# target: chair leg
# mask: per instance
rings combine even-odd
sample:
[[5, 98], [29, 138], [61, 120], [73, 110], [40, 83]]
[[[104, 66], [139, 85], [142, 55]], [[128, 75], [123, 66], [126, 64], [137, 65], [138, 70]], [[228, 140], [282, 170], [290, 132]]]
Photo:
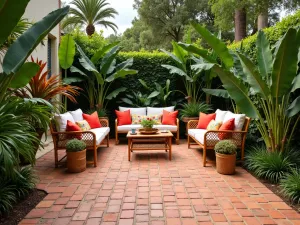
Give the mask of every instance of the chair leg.
[[190, 137], [191, 136], [187, 135], [188, 147], [189, 150], [190, 148]]
[[115, 145], [118, 145], [119, 144], [118, 133], [116, 130], [115, 137]]
[[179, 130], [177, 131], [176, 144], [179, 145], [179, 138], [180, 140], [179, 135]]
[[107, 137], [107, 147], [109, 147], [109, 135], [107, 135], [106, 139]]
[[54, 148], [54, 152], [55, 162], [55, 168], [58, 168], [58, 152], [57, 148]]
[[206, 167], [206, 148], [204, 145], [203, 150], [203, 167]]
[[94, 167], [97, 167], [97, 148], [95, 145], [94, 150]]
[[242, 146], [241, 149], [241, 159], [243, 162], [244, 158], [244, 146]]

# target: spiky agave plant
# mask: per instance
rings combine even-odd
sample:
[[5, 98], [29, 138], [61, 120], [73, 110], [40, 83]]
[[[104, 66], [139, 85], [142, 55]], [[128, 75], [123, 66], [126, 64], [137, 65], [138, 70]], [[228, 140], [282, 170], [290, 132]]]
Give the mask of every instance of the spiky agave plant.
[[79, 95], [80, 88], [76, 86], [63, 84], [62, 79], [61, 81], [60, 75], [53, 75], [48, 78], [49, 70], [44, 70], [47, 64], [41, 60], [35, 60], [31, 57], [32, 62], [34, 62], [38, 64], [40, 68], [36, 75], [31, 79], [28, 85], [22, 88], [15, 90], [14, 92], [17, 96], [25, 98], [40, 98], [48, 101], [52, 100], [52, 103], [58, 95], [62, 95], [66, 97], [71, 101], [75, 103], [77, 102], [75, 96]]

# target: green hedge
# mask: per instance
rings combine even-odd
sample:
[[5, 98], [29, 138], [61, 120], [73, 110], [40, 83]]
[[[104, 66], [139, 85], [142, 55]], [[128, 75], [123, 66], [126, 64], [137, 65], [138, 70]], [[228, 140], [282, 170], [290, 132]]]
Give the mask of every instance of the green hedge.
[[[294, 14], [286, 17], [280, 22], [279, 22], [274, 26], [264, 29], [264, 31], [266, 34], [270, 42], [271, 46], [275, 44], [286, 31], [291, 27], [295, 27], [300, 26], [300, 10]], [[256, 60], [256, 50], [257, 52], [256, 44], [257, 34], [256, 34], [246, 38], [242, 40], [243, 51], [249, 55], [255, 62]], [[237, 49], [241, 47], [241, 42], [237, 42], [232, 44], [227, 47], [232, 50]]]

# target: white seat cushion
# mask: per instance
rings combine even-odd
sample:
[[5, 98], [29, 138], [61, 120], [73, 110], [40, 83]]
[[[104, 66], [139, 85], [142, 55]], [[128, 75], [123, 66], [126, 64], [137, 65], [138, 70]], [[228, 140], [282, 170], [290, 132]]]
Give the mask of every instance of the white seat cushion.
[[163, 110], [165, 110], [169, 112], [174, 112], [175, 106], [172, 106], [168, 107], [161, 108], [151, 107], [147, 107], [147, 115], [161, 115], [163, 114]]
[[[204, 129], [189, 129], [188, 132], [189, 135], [194, 137], [196, 140], [202, 144], [204, 144], [204, 139], [205, 133], [208, 131]], [[213, 146], [219, 142], [220, 141], [217, 135], [212, 136], [214, 137], [208, 137], [207, 142], [207, 146]]]
[[158, 129], [161, 130], [168, 130], [172, 132], [178, 131], [177, 130], [177, 126], [169, 125], [154, 125], [153, 127]]
[[245, 114], [235, 114], [231, 112], [228, 112], [225, 116], [223, 123], [229, 120], [230, 119], [234, 118], [235, 120], [234, 122], [235, 126], [234, 130], [237, 131], [241, 131], [243, 128], [245, 122], [245, 118], [246, 118]]
[[129, 124], [131, 125], [126, 125], [118, 126], [117, 129], [118, 131], [127, 132], [132, 130], [130, 129], [139, 129], [143, 127], [139, 124]]
[[192, 136], [193, 137], [195, 137], [196, 134], [202, 134], [206, 132], [208, 130], [204, 129], [188, 129], [188, 134]]
[[72, 115], [68, 112], [67, 112], [63, 114], [55, 114], [54, 117], [56, 124], [57, 131], [62, 132], [66, 131], [67, 122], [68, 120], [74, 123], [75, 123], [75, 121]]
[[130, 110], [130, 114], [132, 115], [133, 114], [140, 115], [144, 116], [142, 115], [146, 115], [146, 108], [133, 108], [121, 107], [120, 105], [119, 110], [119, 111], [123, 112], [129, 110]]
[[83, 113], [81, 109], [78, 109], [74, 111], [69, 111], [69, 112], [72, 116], [75, 122], [81, 121], [84, 120], [82, 115]]
[[[108, 127], [104, 127], [100, 128], [97, 128], [89, 130], [94, 133], [96, 136], [96, 144], [99, 145], [105, 138], [108, 133], [109, 135], [110, 128]], [[84, 138], [83, 139], [84, 141]]]

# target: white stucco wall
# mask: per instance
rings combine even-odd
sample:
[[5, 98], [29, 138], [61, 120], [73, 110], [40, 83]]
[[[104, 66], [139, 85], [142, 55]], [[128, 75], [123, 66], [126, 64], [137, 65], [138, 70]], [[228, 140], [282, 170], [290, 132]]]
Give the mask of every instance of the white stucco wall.
[[[48, 44], [48, 37], [51, 38], [52, 55], [51, 64], [51, 70], [52, 74], [59, 74], [59, 66], [57, 53], [58, 49], [59, 41], [59, 26], [56, 26], [49, 34], [45, 39], [43, 42], [43, 45], [39, 44], [36, 49], [32, 54], [32, 55], [35, 59], [39, 57], [39, 60], [44, 60], [42, 61], [47, 62]], [[40, 20], [44, 17], [49, 13], [59, 8], [60, 6], [59, 0], [31, 0], [28, 5], [26, 9], [25, 13], [23, 17], [28, 19], [30, 21], [35, 22]]]

